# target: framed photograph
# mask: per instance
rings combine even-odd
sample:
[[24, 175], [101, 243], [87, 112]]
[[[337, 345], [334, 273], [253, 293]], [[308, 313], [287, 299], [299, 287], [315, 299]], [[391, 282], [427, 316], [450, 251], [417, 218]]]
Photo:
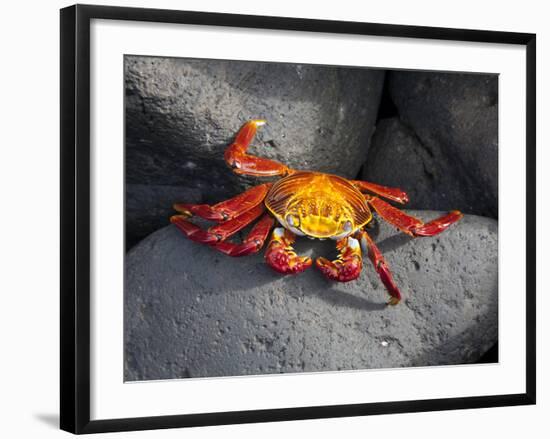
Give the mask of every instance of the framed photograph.
[[86, 433], [535, 404], [535, 34], [272, 17], [79, 5], [61, 9], [61, 428], [74, 433]]

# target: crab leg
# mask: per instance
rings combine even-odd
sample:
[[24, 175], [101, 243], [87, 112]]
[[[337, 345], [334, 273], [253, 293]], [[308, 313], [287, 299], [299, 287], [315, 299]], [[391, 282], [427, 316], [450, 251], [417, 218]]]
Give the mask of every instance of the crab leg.
[[368, 253], [370, 259], [381, 280], [391, 297], [387, 305], [395, 305], [399, 303], [401, 299], [401, 294], [393, 279], [391, 272], [382, 254], [370, 236], [363, 229], [354, 235], [360, 240], [363, 251]]
[[277, 272], [284, 274], [297, 274], [309, 268], [312, 264], [312, 258], [297, 256], [293, 249], [292, 245], [295, 240], [295, 235], [291, 232], [281, 227], [274, 229], [271, 240], [266, 251], [265, 256], [266, 263]]
[[264, 211], [264, 205], [259, 205], [235, 218], [224, 222], [212, 227], [205, 231], [195, 224], [189, 221], [185, 215], [174, 215], [169, 220], [174, 224], [190, 239], [196, 242], [214, 245], [225, 240], [245, 227], [261, 215]]
[[358, 240], [352, 237], [347, 237], [337, 241], [337, 248], [339, 251], [338, 259], [331, 261], [323, 257], [316, 258], [316, 265], [323, 273], [328, 278], [336, 281], [345, 282], [351, 281], [357, 279], [361, 272], [362, 266], [362, 261], [361, 250]]
[[274, 223], [274, 219], [267, 214], [265, 214], [253, 228], [241, 244], [237, 244], [229, 242], [220, 242], [213, 247], [227, 255], [235, 257], [244, 256], [258, 252], [262, 248], [269, 233]]
[[228, 200], [216, 204], [212, 206], [205, 204], [193, 204], [177, 203], [173, 205], [174, 209], [188, 216], [196, 215], [205, 219], [220, 222], [230, 220], [253, 208], [263, 201], [273, 183], [268, 183], [256, 186]]
[[358, 189], [363, 192], [368, 191], [374, 193], [383, 197], [402, 204], [407, 203], [409, 200], [408, 196], [405, 192], [398, 188], [388, 187], [365, 181], [357, 180], [352, 180], [351, 183]]
[[266, 122], [263, 120], [251, 120], [244, 124], [238, 133], [233, 143], [225, 151], [224, 156], [226, 163], [232, 168], [235, 173], [239, 174], [255, 176], [283, 176], [288, 175], [293, 172], [290, 168], [278, 162], [246, 154], [247, 149], [255, 135], [258, 127], [263, 126]]
[[368, 197], [367, 201], [381, 217], [405, 233], [413, 237], [424, 236], [434, 236], [440, 233], [446, 229], [452, 224], [462, 218], [463, 214], [457, 210], [451, 212], [441, 217], [426, 223], [412, 216], [408, 215], [384, 201], [376, 197]]

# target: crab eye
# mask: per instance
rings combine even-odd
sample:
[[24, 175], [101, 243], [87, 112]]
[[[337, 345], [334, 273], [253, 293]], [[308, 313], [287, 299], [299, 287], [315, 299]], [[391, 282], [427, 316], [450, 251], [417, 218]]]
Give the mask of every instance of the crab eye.
[[289, 214], [289, 215], [286, 216], [286, 223], [292, 227], [299, 227], [300, 225], [300, 220], [297, 216]]
[[352, 223], [350, 221], [346, 221], [343, 226], [344, 233], [345, 232], [351, 232], [352, 230]]

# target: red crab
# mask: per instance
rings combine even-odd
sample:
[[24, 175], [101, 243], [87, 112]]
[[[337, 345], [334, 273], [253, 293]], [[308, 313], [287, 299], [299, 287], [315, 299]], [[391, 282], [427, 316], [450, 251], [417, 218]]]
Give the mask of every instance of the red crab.
[[[358, 277], [362, 268], [361, 248], [367, 253], [382, 281], [391, 296], [388, 304], [394, 305], [400, 302], [401, 294], [393, 279], [387, 263], [377, 246], [365, 230], [365, 226], [372, 220], [372, 208], [380, 217], [412, 237], [437, 235], [463, 216], [459, 211], [454, 211], [427, 223], [404, 213], [379, 197], [403, 204], [409, 200], [407, 194], [398, 188], [391, 188], [364, 181], [350, 180], [334, 175], [317, 172], [293, 170], [281, 163], [247, 154], [247, 149], [258, 128], [266, 123], [262, 120], [251, 120], [243, 125], [232, 144], [226, 150], [224, 156], [226, 163], [238, 174], [262, 177], [283, 177], [274, 183], [260, 184], [228, 200], [213, 205], [177, 203], [173, 206], [180, 214], [171, 217], [171, 221], [191, 240], [208, 245], [230, 256], [242, 256], [258, 252], [263, 246], [276, 220], [283, 226], [274, 229], [265, 256], [266, 263], [279, 273], [286, 274], [300, 273], [312, 265], [312, 258], [299, 256], [292, 250], [296, 235], [321, 239], [330, 238], [335, 240], [339, 255], [336, 260], [330, 261], [322, 257], [316, 259], [316, 266], [330, 279], [342, 282], [352, 281]], [[228, 242], [228, 238], [260, 217], [241, 244]], [[219, 223], [206, 231], [187, 219], [194, 215]]]

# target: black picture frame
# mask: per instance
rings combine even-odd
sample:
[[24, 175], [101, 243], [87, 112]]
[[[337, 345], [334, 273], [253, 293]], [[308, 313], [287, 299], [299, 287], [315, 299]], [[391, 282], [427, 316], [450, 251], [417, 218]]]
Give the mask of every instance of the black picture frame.
[[[536, 34], [335, 21], [134, 8], [77, 5], [61, 9], [60, 49], [61, 117], [61, 276], [60, 423], [62, 429], [76, 434], [151, 429], [338, 417], [535, 404], [536, 398], [535, 306], [536, 286], [536, 204], [535, 143], [536, 121]], [[215, 413], [188, 414], [120, 419], [90, 420], [90, 146], [90, 23], [92, 19], [121, 20], [299, 31], [476, 42], [522, 45], [526, 47], [526, 157], [527, 161], [526, 228], [526, 292], [526, 393], [503, 395], [308, 407]]]

